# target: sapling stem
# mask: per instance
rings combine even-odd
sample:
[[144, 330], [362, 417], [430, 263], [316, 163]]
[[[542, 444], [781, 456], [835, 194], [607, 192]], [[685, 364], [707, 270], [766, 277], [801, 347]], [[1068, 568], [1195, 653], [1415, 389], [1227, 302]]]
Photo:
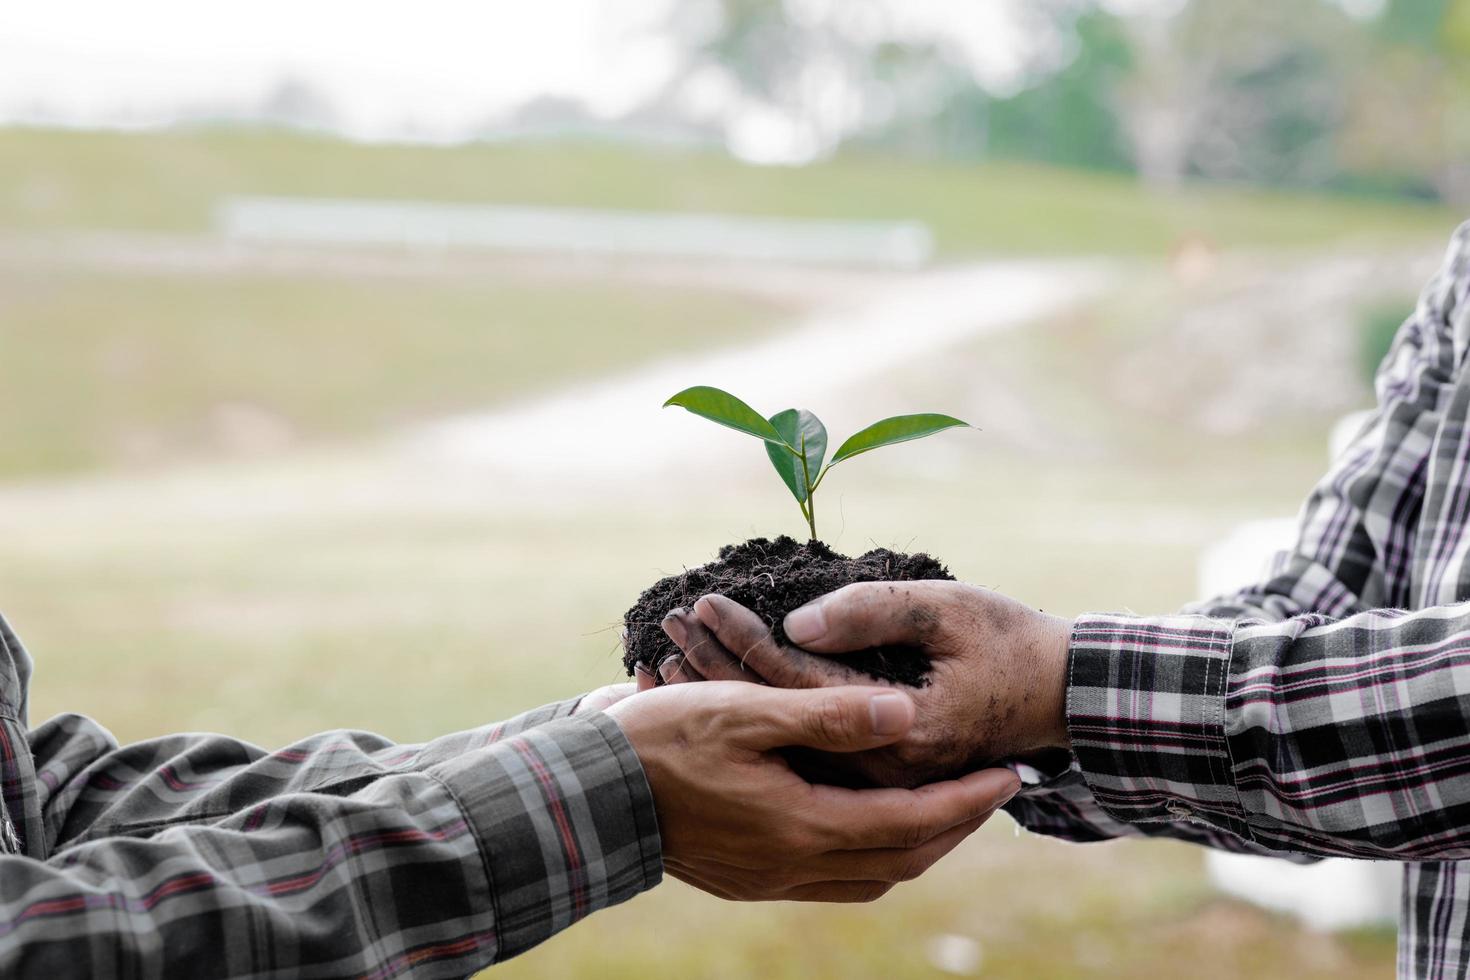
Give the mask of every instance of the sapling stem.
[[809, 495], [814, 492], [820, 485], [826, 474], [830, 470], [831, 466], [830, 464], [820, 472], [815, 483], [808, 490]]
[[806, 453], [806, 438], [804, 433], [801, 440], [801, 450], [799, 456], [802, 468], [803, 479], [807, 494], [806, 506], [804, 510], [804, 515], [807, 519], [811, 535], [811, 540], [817, 540], [817, 535], [815, 522], [814, 489], [809, 471]]

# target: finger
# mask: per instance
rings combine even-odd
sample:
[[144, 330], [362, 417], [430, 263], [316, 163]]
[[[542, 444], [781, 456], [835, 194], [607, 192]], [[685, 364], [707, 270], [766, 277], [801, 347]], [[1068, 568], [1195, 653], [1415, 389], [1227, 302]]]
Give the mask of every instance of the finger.
[[682, 653], [671, 655], [662, 661], [657, 669], [663, 685], [667, 685], [704, 680], [698, 670], [688, 663], [686, 658]]
[[641, 663], [637, 663], [634, 667], [636, 690], [640, 692], [653, 689], [657, 682], [653, 673]]
[[957, 779], [930, 784], [914, 790], [890, 789], [847, 789], [822, 785], [812, 786], [812, 806], [806, 817], [824, 821], [825, 832], [842, 842], [842, 849], [858, 850], [876, 848], [917, 849], [952, 828], [985, 817], [1013, 797], [1020, 787], [1019, 778], [1007, 768], [985, 769]]
[[711, 594], [700, 598], [694, 605], [694, 613], [700, 623], [713, 633], [722, 646], [746, 668], [761, 676], [767, 683], [783, 688], [807, 688], [849, 684], [872, 684], [871, 679], [836, 661], [812, 655], [795, 647], [778, 645], [764, 621], [751, 610], [721, 595]]
[[635, 693], [636, 688], [634, 683], [619, 683], [601, 687], [585, 694], [578, 703], [573, 713], [578, 714], [602, 710]]
[[784, 618], [783, 627], [791, 642], [806, 649], [821, 653], [841, 653], [890, 644], [922, 645], [932, 634], [941, 620], [930, 595], [934, 583], [916, 582], [863, 582], [848, 585], [795, 610]]
[[914, 722], [915, 706], [907, 694], [878, 687], [836, 687], [802, 690], [789, 690], [766, 686], [742, 685], [750, 689], [731, 702], [725, 719], [736, 728], [731, 741], [759, 752], [796, 745], [833, 752], [855, 752], [891, 744], [906, 735]]
[[984, 824], [988, 818], [987, 814], [952, 827], [916, 848], [878, 848], [865, 850], [828, 852], [801, 862], [798, 874], [812, 883], [820, 881], [855, 881], [876, 880], [896, 883], [917, 878], [954, 849]]
[[741, 898], [737, 891], [739, 883], [702, 872], [695, 872], [666, 862], [665, 869], [670, 876], [700, 890], [726, 901], [740, 901]]
[[736, 902], [787, 901], [842, 903], [871, 902], [891, 889], [892, 884], [885, 881], [856, 881], [824, 880], [783, 888], [772, 885], [773, 875], [752, 876], [750, 871], [738, 871], [723, 875], [706, 867], [689, 868], [667, 863], [665, 869], [670, 876], [723, 900]]
[[892, 887], [892, 883], [881, 881], [868, 881], [866, 882], [827, 882], [800, 886], [787, 890], [778, 897], [784, 901], [835, 903], [851, 904], [872, 902], [884, 896]]
[[764, 679], [753, 670], [748, 669], [736, 658], [723, 645], [696, 616], [679, 610], [669, 615], [681, 621], [685, 642], [681, 645], [687, 659], [704, 678], [710, 680], [728, 680], [763, 683]]

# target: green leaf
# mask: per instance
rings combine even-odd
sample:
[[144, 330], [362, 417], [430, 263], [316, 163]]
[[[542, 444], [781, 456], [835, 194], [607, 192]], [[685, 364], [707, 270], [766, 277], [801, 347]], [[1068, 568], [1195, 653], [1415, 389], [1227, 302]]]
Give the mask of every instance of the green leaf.
[[[827, 449], [828, 437], [825, 427], [814, 414], [806, 410], [788, 409], [771, 417], [769, 421], [791, 447], [804, 448], [809, 476], [814, 481], [819, 473]], [[799, 503], [804, 503], [808, 495], [800, 458], [787, 447], [767, 442], [765, 447], [773, 465]]]
[[888, 445], [922, 438], [953, 427], [968, 427], [968, 423], [946, 415], [938, 414], [916, 414], [887, 418], [868, 426], [843, 442], [832, 458], [831, 466], [859, 454]]
[[671, 397], [664, 404], [664, 408], [672, 405], [682, 407], [695, 414], [738, 431], [778, 444], [784, 444], [783, 438], [770, 422], [740, 399], [722, 390], [707, 386], [695, 386], [679, 392]]

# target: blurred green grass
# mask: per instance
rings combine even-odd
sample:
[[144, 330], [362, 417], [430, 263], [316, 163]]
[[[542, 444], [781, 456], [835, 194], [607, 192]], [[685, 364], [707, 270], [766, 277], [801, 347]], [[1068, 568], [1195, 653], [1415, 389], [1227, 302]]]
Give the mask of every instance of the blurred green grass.
[[155, 133], [98, 133], [0, 128], [0, 228], [32, 231], [89, 228], [200, 232], [209, 228], [211, 210], [224, 194], [268, 194], [392, 198], [664, 210], [688, 210], [819, 218], [920, 220], [932, 226], [943, 254], [1007, 253], [1164, 253], [1184, 239], [1200, 238], [1218, 247], [1315, 245], [1346, 240], [1393, 241], [1444, 237], [1458, 220], [1449, 209], [1418, 204], [1278, 193], [1241, 188], [1191, 187], [1152, 193], [1129, 178], [1010, 163], [923, 163], [853, 154], [800, 169], [746, 166], [716, 153], [645, 149], [619, 144], [504, 143], [444, 147], [359, 144], [280, 131], [208, 130]]
[[790, 314], [780, 304], [752, 296], [665, 284], [655, 287], [611, 280], [521, 281], [508, 273], [401, 279], [372, 276], [128, 274], [82, 269], [8, 271], [0, 266], [0, 344], [7, 379], [0, 389], [0, 478], [212, 455], [260, 440], [311, 443], [375, 433], [407, 421], [484, 407], [658, 357], [754, 339]]

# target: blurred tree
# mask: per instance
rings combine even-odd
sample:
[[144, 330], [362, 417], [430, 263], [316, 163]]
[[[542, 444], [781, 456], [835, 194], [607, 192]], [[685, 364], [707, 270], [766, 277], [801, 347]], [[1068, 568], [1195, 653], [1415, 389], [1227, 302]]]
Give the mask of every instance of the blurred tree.
[[1470, 0], [1450, 0], [1441, 27], [1441, 42], [1446, 64], [1445, 79], [1446, 102], [1443, 126], [1445, 149], [1444, 155], [1445, 163], [1440, 176], [1440, 191], [1447, 199], [1462, 203], [1470, 203]]
[[706, 0], [674, 6], [671, 27], [686, 53], [686, 63], [676, 77], [675, 87], [700, 86], [722, 90], [727, 134], [734, 150], [760, 156], [763, 141], [772, 153], [798, 160], [828, 153], [849, 135], [904, 112], [925, 114], [930, 107], [924, 105], [942, 62], [931, 49], [891, 44], [891, 7], [883, 0], [846, 0], [841, 4], [826, 4], [803, 0]]
[[1134, 53], [1119, 19], [1102, 11], [1085, 10], [1072, 17], [1066, 33], [1074, 53], [1066, 64], [1040, 83], [1009, 98], [996, 101], [990, 109], [988, 150], [994, 156], [1031, 158], [1059, 164], [1109, 170], [1128, 170], [1133, 162], [1127, 134], [1120, 121], [1117, 95], [1120, 85], [1133, 68]]
[[670, 93], [709, 95], [706, 122], [718, 121], [728, 145], [747, 158], [801, 162], [854, 140], [929, 156], [1026, 158], [1085, 168], [1136, 171], [1145, 182], [1166, 187], [1193, 178], [1470, 200], [1470, 0], [1389, 0], [1378, 14], [1343, 0], [1158, 0], [1121, 6], [1101, 0], [1020, 0], [1007, 6], [1021, 39], [1007, 83], [988, 91], [978, 83], [975, 55], [941, 30], [915, 31], [902, 0], [692, 0], [674, 6], [672, 28], [687, 58]]
[[[798, 158], [828, 153], [850, 138], [927, 151], [972, 153], [986, 146], [987, 100], [976, 82], [974, 52], [936, 16], [916, 17], [897, 0], [693, 0], [672, 7], [670, 29], [686, 58], [671, 87], [691, 93], [716, 92], [731, 146], [740, 153], [747, 136], [786, 137]], [[1033, 62], [1046, 62], [1045, 74], [1063, 65], [1051, 57], [1055, 39], [1051, 11], [1080, 8], [1089, 0], [1017, 0], [1008, 6], [1023, 23], [1016, 72], [1031, 72]]]
[[1356, 182], [1382, 189], [1470, 204], [1470, 3], [1465, 0], [1394, 0], [1371, 33], [1377, 42], [1369, 53], [1364, 68], [1352, 77], [1351, 113], [1343, 125], [1346, 162]]
[[1389, 0], [1383, 13], [1378, 19], [1374, 29], [1379, 36], [1391, 42], [1417, 45], [1423, 47], [1432, 47], [1436, 44], [1452, 0]]
[[1132, 71], [1121, 85], [1119, 103], [1139, 174], [1152, 184], [1175, 184], [1187, 176], [1269, 183], [1321, 184], [1337, 174], [1336, 132], [1347, 111], [1347, 77], [1361, 60], [1362, 35], [1340, 8], [1320, 3], [1281, 4], [1275, 0], [1193, 0], [1177, 10], [1122, 19], [1131, 47]]

